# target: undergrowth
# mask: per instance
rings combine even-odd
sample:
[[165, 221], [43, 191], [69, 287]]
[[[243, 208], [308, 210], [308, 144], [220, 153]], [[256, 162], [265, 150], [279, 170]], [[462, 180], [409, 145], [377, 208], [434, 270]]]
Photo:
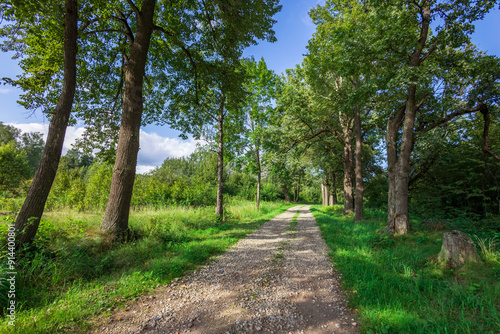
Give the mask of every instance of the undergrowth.
[[[228, 202], [226, 219], [223, 223], [217, 222], [213, 207], [199, 208], [172, 207], [166, 211], [144, 210], [133, 212], [130, 219], [131, 238], [122, 243], [112, 243], [110, 237], [98, 231], [102, 214], [86, 214], [69, 211], [49, 212], [43, 217], [35, 242], [29, 249], [22, 250], [23, 256], [16, 262], [16, 316], [15, 327], [8, 325], [8, 318], [0, 318], [0, 333], [41, 333], [82, 332], [88, 328], [93, 317], [110, 312], [117, 307], [123, 307], [126, 302], [167, 283], [222, 253], [244, 236], [256, 229], [264, 222], [291, 206], [280, 203], [263, 202], [258, 213], [253, 202]], [[5, 240], [8, 217], [0, 225], [0, 240]], [[8, 286], [3, 276], [0, 282], [0, 295], [6, 295]], [[4, 252], [1, 259], [1, 273], [6, 273], [6, 257]], [[4, 312], [6, 299], [0, 299]]]
[[362, 323], [361, 333], [499, 333], [500, 323], [500, 255], [494, 244], [485, 241], [479, 250], [485, 263], [469, 264], [457, 270], [448, 269], [445, 265], [434, 262], [433, 257], [440, 252], [443, 231], [427, 230], [417, 223], [412, 233], [395, 237], [382, 233], [386, 218], [383, 212], [375, 211], [366, 211], [366, 221], [354, 223], [352, 216], [344, 216], [335, 208], [322, 208], [317, 206], [311, 209], [326, 241], [331, 249], [330, 254], [343, 278], [343, 285], [349, 297], [350, 306]]

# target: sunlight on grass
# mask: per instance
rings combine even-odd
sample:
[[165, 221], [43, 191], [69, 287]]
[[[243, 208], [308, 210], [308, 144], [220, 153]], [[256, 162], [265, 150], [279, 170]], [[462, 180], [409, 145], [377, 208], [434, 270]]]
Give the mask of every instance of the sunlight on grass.
[[223, 224], [216, 221], [213, 207], [196, 208], [173, 207], [166, 210], [143, 210], [132, 212], [129, 225], [132, 237], [124, 243], [114, 245], [108, 237], [99, 231], [101, 214], [85, 214], [71, 211], [49, 212], [45, 214], [34, 245], [19, 262], [18, 267], [16, 299], [19, 307], [16, 311], [16, 327], [8, 326], [7, 319], [3, 318], [0, 323], [0, 333], [39, 333], [84, 332], [93, 316], [121, 307], [127, 300], [134, 299], [204, 264], [215, 256], [221, 254], [243, 237], [255, 230], [263, 223], [292, 206], [284, 203], [261, 202], [261, 211], [256, 211], [254, 202], [234, 202], [227, 206], [228, 216]]
[[454, 271], [433, 261], [432, 257], [439, 252], [442, 241], [442, 233], [422, 230], [417, 230], [408, 235], [393, 237], [382, 232], [386, 219], [377, 214], [367, 214], [368, 219], [362, 222], [354, 223], [351, 217], [341, 215], [341, 210], [329, 208], [314, 207], [310, 210], [316, 218], [324, 238], [331, 249], [330, 255], [342, 275], [344, 288], [348, 294], [350, 306], [356, 313], [362, 325], [362, 333], [497, 333], [500, 323], [500, 284], [498, 277], [500, 266], [494, 262], [467, 265]]

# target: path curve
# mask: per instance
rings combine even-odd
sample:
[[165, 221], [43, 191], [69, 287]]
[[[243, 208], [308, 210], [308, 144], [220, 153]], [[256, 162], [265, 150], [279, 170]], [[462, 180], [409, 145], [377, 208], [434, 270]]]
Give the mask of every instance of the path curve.
[[[170, 285], [157, 290], [155, 296], [143, 297], [135, 302], [125, 311], [115, 313], [103, 324], [93, 329], [91, 333], [194, 333], [202, 334], [229, 333], [358, 333], [357, 324], [345, 305], [346, 299], [340, 287], [339, 279], [327, 254], [328, 250], [308, 206], [296, 206], [268, 221], [259, 229], [239, 242], [215, 261]], [[290, 223], [298, 210], [300, 212], [296, 225]]]

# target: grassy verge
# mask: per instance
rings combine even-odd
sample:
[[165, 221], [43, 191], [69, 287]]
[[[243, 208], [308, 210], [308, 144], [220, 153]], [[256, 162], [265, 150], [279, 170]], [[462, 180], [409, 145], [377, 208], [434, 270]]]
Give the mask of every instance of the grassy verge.
[[[98, 214], [84, 214], [72, 212], [50, 212], [44, 216], [34, 245], [17, 264], [16, 289], [16, 301], [17, 305], [15, 327], [9, 326], [7, 317], [0, 318], [0, 333], [44, 333], [81, 332], [88, 328], [91, 318], [123, 306], [125, 302], [165, 284], [222, 253], [241, 238], [259, 227], [264, 222], [291, 206], [278, 203], [262, 203], [260, 212], [256, 211], [252, 202], [232, 202], [227, 207], [228, 220], [223, 223], [217, 223], [211, 207], [197, 209], [176, 207], [167, 210], [134, 212], [131, 216], [130, 223], [133, 239], [121, 244], [112, 244], [109, 239], [99, 233], [98, 227], [102, 216]], [[6, 225], [4, 221], [0, 225], [0, 238], [5, 238]], [[7, 284], [0, 284], [0, 295], [6, 296]], [[5, 254], [2, 254], [2, 269], [5, 273]]]
[[485, 262], [481, 264], [472, 264], [454, 271], [434, 262], [431, 258], [440, 251], [443, 231], [428, 231], [417, 225], [414, 232], [408, 235], [392, 237], [379, 232], [385, 224], [384, 215], [379, 212], [368, 212], [366, 221], [354, 224], [351, 216], [343, 216], [337, 211], [316, 206], [310, 209], [316, 218], [324, 238], [331, 249], [330, 254], [343, 278], [343, 284], [349, 296], [350, 306], [356, 313], [362, 324], [362, 333], [499, 333], [500, 323], [500, 255], [496, 249], [481, 253]]

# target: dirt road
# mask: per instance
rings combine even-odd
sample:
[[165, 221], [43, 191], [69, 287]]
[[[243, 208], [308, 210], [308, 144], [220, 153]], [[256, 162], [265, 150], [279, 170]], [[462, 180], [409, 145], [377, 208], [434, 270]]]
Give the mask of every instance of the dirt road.
[[[157, 290], [155, 296], [146, 296], [131, 305], [128, 309], [114, 314], [101, 325], [93, 329], [92, 333], [242, 333], [357, 333], [357, 323], [345, 306], [345, 298], [339, 286], [339, 278], [333, 269], [331, 261], [327, 256], [327, 248], [308, 206], [296, 206], [266, 223], [257, 231], [237, 243], [234, 247], [210, 264], [166, 287]], [[299, 212], [296, 225], [291, 219]]]

